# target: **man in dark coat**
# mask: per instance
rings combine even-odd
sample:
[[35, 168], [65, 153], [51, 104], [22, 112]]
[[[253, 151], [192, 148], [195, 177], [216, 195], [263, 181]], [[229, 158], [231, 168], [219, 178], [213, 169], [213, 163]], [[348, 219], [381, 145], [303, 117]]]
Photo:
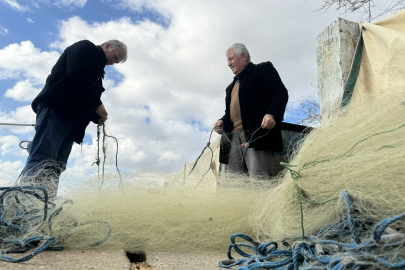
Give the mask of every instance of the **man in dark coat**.
[[273, 166], [272, 158], [274, 151], [282, 151], [283, 147], [280, 127], [280, 123], [283, 119], [288, 99], [288, 93], [276, 70], [270, 62], [266, 62], [255, 65], [250, 60], [250, 55], [245, 45], [237, 43], [227, 49], [226, 53], [228, 64], [235, 76], [232, 82], [226, 89], [226, 95], [225, 102], [226, 106], [225, 115], [214, 124], [218, 133], [222, 134], [220, 159], [221, 163], [227, 164], [227, 170], [233, 172], [248, 171], [250, 177], [267, 179], [272, 176]]
[[103, 91], [104, 66], [127, 61], [127, 48], [125, 44], [117, 40], [110, 40], [98, 46], [87, 40], [82, 40], [66, 48], [52, 69], [43, 89], [33, 101], [31, 105], [33, 110], [37, 114], [35, 127], [36, 133], [32, 142], [29, 155], [20, 181], [20, 185], [36, 185], [44, 187], [48, 192], [51, 198], [56, 196], [60, 173], [64, 171], [74, 142], [81, 144], [85, 134], [85, 130], [90, 121], [100, 125], [106, 121], [108, 115], [100, 99]]

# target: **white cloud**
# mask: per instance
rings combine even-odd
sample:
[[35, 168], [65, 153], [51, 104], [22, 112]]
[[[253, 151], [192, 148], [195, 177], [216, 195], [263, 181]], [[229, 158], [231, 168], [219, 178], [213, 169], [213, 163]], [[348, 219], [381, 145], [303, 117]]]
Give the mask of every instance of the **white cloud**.
[[18, 101], [31, 101], [37, 96], [41, 89], [39, 88], [35, 88], [29, 80], [24, 80], [26, 81], [21, 81], [17, 82], [15, 86], [11, 89], [7, 90], [4, 96], [12, 98]]
[[9, 30], [6, 28], [0, 25], [0, 36], [6, 36], [8, 34]]
[[[35, 124], [36, 115], [33, 111], [30, 105], [16, 108], [14, 111], [2, 112], [0, 110], [0, 123], [28, 124]], [[23, 127], [17, 126], [0, 125], [0, 130], [7, 130], [10, 132], [17, 134], [23, 134], [24, 136], [23, 140], [27, 140], [32, 139], [34, 131], [34, 127], [30, 126]]]
[[34, 22], [31, 18], [27, 18], [27, 22], [30, 23], [34, 23]]
[[89, 0], [58, 0], [54, 1], [50, 0], [32, 0], [35, 7], [39, 8], [38, 2], [42, 2], [49, 5], [51, 4], [57, 6], [58, 8], [65, 9], [67, 8], [72, 10], [76, 8], [83, 8], [87, 2]]
[[1, 179], [0, 177], [0, 187], [7, 187], [12, 186], [14, 182], [10, 180], [10, 176], [9, 173], [6, 173], [6, 175], [5, 173], [3, 177], [6, 179]]
[[3, 157], [6, 154], [11, 154], [17, 156], [27, 156], [26, 151], [26, 150], [21, 149], [19, 146], [20, 141], [19, 138], [13, 135], [9, 135], [5, 136], [0, 136], [0, 145], [1, 143], [0, 149], [0, 153]]
[[21, 12], [25, 12], [29, 10], [29, 8], [30, 7], [21, 5], [15, 0], [0, 0], [0, 2], [2, 2], [8, 5], [14, 10]]
[[[164, 26], [148, 20], [134, 22], [126, 17], [114, 21], [89, 23], [78, 17], [73, 17], [59, 24], [59, 39], [52, 43], [51, 48], [61, 50], [82, 39], [89, 39], [97, 45], [114, 37], [127, 43], [129, 59], [126, 63], [106, 68], [107, 77], [106, 90], [102, 98], [110, 117], [107, 123], [107, 133], [117, 137], [119, 144], [118, 166], [123, 169], [176, 171], [199, 154], [205, 145], [207, 135], [213, 123], [224, 114], [225, 89], [234, 76], [228, 67], [224, 54], [227, 47], [236, 42], [245, 43], [248, 47], [254, 63], [272, 61], [289, 91], [291, 102], [313, 92], [311, 84], [316, 82], [316, 36], [338, 16], [327, 12], [322, 17], [312, 12], [317, 6], [312, 2], [298, 1], [293, 9], [285, 0], [269, 1], [265, 0], [249, 1], [212, 0], [198, 1], [170, 0], [127, 0], [113, 2], [135, 11], [149, 10], [162, 15], [158, 22], [164, 22]], [[7, 93], [21, 99], [21, 93], [33, 93], [32, 89], [44, 81], [59, 56], [57, 52], [41, 52], [29, 40], [18, 44], [12, 44], [0, 50], [0, 78], [18, 78], [21, 82]], [[86, 132], [92, 136], [92, 145], [74, 146], [71, 155], [72, 170], [88, 170], [95, 159], [97, 126], [91, 123]], [[9, 113], [0, 113], [0, 120], [26, 123], [35, 120], [35, 115], [27, 105]], [[108, 137], [108, 165], [115, 166], [115, 142]], [[112, 82], [111, 71], [119, 72], [122, 76], [122, 82]], [[26, 129], [31, 137], [33, 132]], [[147, 117], [151, 122], [145, 124]]]
[[[128, 61], [112, 67], [123, 76], [123, 81], [108, 88], [102, 98], [110, 117], [107, 125], [120, 142], [119, 165], [125, 168], [172, 171], [176, 171], [187, 161], [194, 159], [205, 146], [207, 132], [199, 129], [210, 130], [214, 122], [223, 115], [224, 107], [225, 89], [234, 76], [227, 66], [225, 48], [236, 42], [244, 42], [248, 46], [254, 62], [272, 61], [290, 92], [290, 97], [294, 99], [311, 92], [311, 83], [316, 81], [315, 42], [316, 33], [310, 23], [307, 29], [294, 30], [298, 25], [292, 25], [282, 32], [279, 26], [281, 22], [288, 24], [285, 20], [283, 13], [276, 12], [270, 17], [267, 11], [286, 4], [261, 1], [258, 5], [247, 1], [236, 2], [224, 1], [168, 1], [125, 1], [127, 7], [152, 9], [161, 13], [166, 18], [170, 19], [170, 24], [166, 27], [148, 20], [133, 22], [127, 17], [114, 21], [90, 24], [76, 16], [60, 24], [60, 39], [50, 46], [62, 50], [79, 40], [88, 39], [98, 45], [112, 37], [124, 41], [128, 46]], [[93, 138], [93, 145], [85, 147], [94, 149], [87, 154], [79, 155], [80, 147], [74, 148], [72, 154], [78, 164], [94, 162], [96, 125], [89, 125], [88, 132]], [[145, 124], [145, 118], [150, 118], [150, 124]], [[232, 6], [233, 13], [229, 14], [229, 6]], [[191, 125], [193, 120], [202, 124]], [[110, 156], [114, 156], [115, 152], [111, 149]], [[106, 68], [107, 77], [111, 70]]]
[[35, 47], [31, 41], [24, 41], [19, 44], [15, 43], [7, 46], [0, 50], [0, 67], [0, 79], [4, 79], [17, 78], [15, 79], [27, 78], [37, 84], [43, 84], [51, 69], [56, 62], [59, 56], [59, 53], [54, 51], [49, 52], [43, 51]]
[[20, 161], [10, 162], [12, 161], [4, 161], [0, 160], [0, 174], [1, 172], [0, 179], [0, 186], [11, 186], [13, 183], [13, 181], [10, 181], [10, 177], [12, 179], [16, 179], [15, 177], [17, 174], [17, 177], [24, 167], [24, 164]]
[[55, 1], [54, 4], [60, 7], [76, 7], [83, 8], [87, 1], [88, 0], [58, 0], [60, 1]]

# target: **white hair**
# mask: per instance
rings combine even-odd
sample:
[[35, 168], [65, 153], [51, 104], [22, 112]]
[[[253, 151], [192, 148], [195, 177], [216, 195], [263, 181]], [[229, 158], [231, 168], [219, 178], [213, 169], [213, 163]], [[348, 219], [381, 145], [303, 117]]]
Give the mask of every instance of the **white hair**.
[[249, 52], [245, 45], [241, 43], [236, 43], [231, 46], [227, 48], [225, 56], [227, 57], [230, 50], [234, 50], [235, 54], [236, 54], [239, 56], [237, 57], [241, 57], [242, 53], [245, 53], [248, 61], [250, 62], [251, 60]]
[[127, 59], [127, 47], [123, 42], [113, 39], [99, 45], [104, 48], [107, 44], [110, 44], [109, 50], [114, 51], [119, 51], [123, 59], [121, 62], [122, 63], [126, 61]]

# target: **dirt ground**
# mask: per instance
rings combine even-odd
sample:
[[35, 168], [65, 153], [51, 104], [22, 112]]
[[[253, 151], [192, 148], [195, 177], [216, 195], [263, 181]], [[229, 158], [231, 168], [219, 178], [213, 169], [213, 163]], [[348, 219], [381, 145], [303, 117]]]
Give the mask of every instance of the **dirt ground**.
[[131, 265], [131, 269], [129, 270], [155, 270], [152, 266], [144, 262], [142, 263], [132, 263]]

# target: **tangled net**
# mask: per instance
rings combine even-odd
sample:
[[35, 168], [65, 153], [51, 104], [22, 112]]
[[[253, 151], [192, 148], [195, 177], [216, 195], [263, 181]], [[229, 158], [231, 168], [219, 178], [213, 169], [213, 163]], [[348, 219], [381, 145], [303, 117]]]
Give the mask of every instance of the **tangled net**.
[[[354, 218], [351, 196], [345, 191], [341, 191], [341, 197], [346, 204], [347, 218], [336, 224], [330, 224], [323, 228], [315, 235], [305, 235], [298, 241], [294, 241], [291, 246], [284, 238], [283, 244], [291, 248], [278, 250], [278, 242], [270, 242], [261, 244], [244, 234], [235, 234], [231, 236], [231, 244], [228, 249], [228, 260], [219, 262], [219, 268], [230, 268], [234, 266], [244, 265], [237, 270], [268, 269], [299, 269], [303, 270], [316, 269], [380, 269], [384, 268], [391, 269], [401, 269], [405, 267], [405, 259], [394, 252], [404, 251], [403, 246], [405, 242], [405, 234], [401, 233], [395, 229], [395, 222], [404, 218], [404, 213], [389, 218], [376, 223], [371, 219]], [[235, 261], [231, 254], [232, 248], [244, 258]], [[237, 243], [235, 240], [237, 236], [251, 243]], [[246, 253], [242, 248], [248, 248], [253, 254]], [[367, 225], [367, 229], [363, 226]]]
[[[290, 261], [284, 267], [299, 269], [349, 269], [402, 267], [404, 223], [400, 214], [404, 212], [405, 198], [402, 193], [405, 187], [404, 175], [402, 169], [405, 158], [405, 123], [401, 116], [405, 114], [405, 106], [401, 96], [392, 95], [382, 100], [377, 100], [350, 105], [309, 134], [293, 151], [282, 177], [267, 181], [252, 179], [243, 174], [227, 176], [219, 162], [219, 139], [210, 141], [197, 159], [185, 165], [177, 174], [159, 173], [151, 171], [132, 171], [127, 168], [116, 170], [116, 141], [106, 136], [99, 141], [104, 153], [111, 151], [113, 158], [106, 160], [103, 177], [95, 170], [77, 177], [70, 172], [64, 173], [60, 183], [68, 182], [66, 189], [50, 203], [43, 191], [22, 187], [3, 191], [0, 236], [3, 240], [0, 244], [2, 259], [13, 261], [4, 253], [32, 250], [28, 256], [33, 256], [45, 248], [82, 248], [123, 249], [129, 252], [162, 252], [195, 253], [205, 251], [219, 251], [227, 248], [228, 237], [236, 232], [240, 235], [253, 235], [256, 240], [244, 237], [253, 243], [254, 259], [242, 262], [249, 269], [265, 269], [265, 263], [273, 263], [278, 256]], [[30, 179], [42, 179], [41, 187], [51, 194], [56, 194], [58, 170], [64, 170], [57, 163], [48, 161], [28, 174]], [[345, 198], [340, 195], [344, 189], [350, 196], [350, 209]], [[272, 242], [286, 246], [284, 250], [275, 250]], [[102, 155], [98, 155], [99, 166], [103, 160]], [[333, 258], [327, 264], [322, 258]], [[257, 259], [263, 260], [259, 267]], [[236, 261], [228, 265], [237, 265]]]

